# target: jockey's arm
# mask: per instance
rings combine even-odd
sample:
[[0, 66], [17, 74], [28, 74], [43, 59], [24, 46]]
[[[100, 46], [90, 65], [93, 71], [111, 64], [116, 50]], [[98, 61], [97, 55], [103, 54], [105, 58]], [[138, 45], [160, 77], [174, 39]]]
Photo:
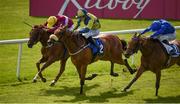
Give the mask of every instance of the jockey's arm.
[[60, 27], [65, 26], [65, 21], [58, 21], [58, 23], [53, 27], [48, 30], [48, 32], [52, 32], [52, 33], [57, 29]]
[[143, 30], [140, 34], [142, 35], [146, 33], [147, 32], [151, 31], [151, 27], [146, 28], [144, 31]]
[[160, 29], [154, 33], [149, 37], [154, 38], [157, 37], [155, 36], [162, 35], [164, 32], [164, 28], [162, 28]]
[[73, 30], [73, 31], [77, 29], [78, 29], [79, 25], [80, 27], [81, 19], [78, 19], [77, 24]]
[[94, 19], [92, 18], [88, 21], [87, 28], [92, 29], [92, 28], [94, 24]]
[[54, 33], [54, 31], [59, 27], [57, 26], [53, 27], [52, 28], [47, 31], [53, 33]]

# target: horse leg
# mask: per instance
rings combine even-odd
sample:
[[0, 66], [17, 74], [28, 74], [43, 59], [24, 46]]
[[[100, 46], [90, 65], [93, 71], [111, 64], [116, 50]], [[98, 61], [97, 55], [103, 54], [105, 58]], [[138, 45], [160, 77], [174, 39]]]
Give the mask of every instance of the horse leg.
[[160, 71], [156, 73], [156, 92], [155, 96], [158, 96], [158, 90], [160, 85], [158, 84], [160, 84], [161, 72], [162, 71]]
[[131, 68], [127, 60], [128, 59], [124, 59], [124, 64], [128, 69], [131, 74], [135, 73], [136, 71], [136, 70]]
[[80, 94], [83, 94], [83, 88], [85, 81], [85, 77], [87, 69], [87, 65], [83, 65], [82, 67], [81, 65], [80, 73], [81, 71], [80, 76], [80, 86], [81, 84], [80, 90]]
[[54, 62], [55, 62], [55, 58], [51, 57], [49, 58], [48, 59], [48, 60], [42, 67], [38, 73], [38, 74], [43, 82], [47, 82], [46, 81], [45, 77], [44, 79], [43, 76], [40, 75], [42, 75], [42, 71]]
[[98, 74], [93, 74], [90, 76], [85, 78], [85, 80], [91, 80], [95, 78], [95, 76], [96, 78]]
[[[34, 83], [38, 81], [37, 80], [38, 74], [40, 70], [40, 64], [46, 62], [47, 61], [45, 57], [42, 57], [36, 64], [36, 66], [38, 70], [38, 72], [35, 76], [33, 79], [33, 81]], [[42, 74], [39, 75], [42, 76]]]
[[62, 60], [60, 61], [61, 65], [59, 72], [55, 78], [51, 83], [50, 86], [54, 86], [56, 82], [57, 82], [59, 78], [62, 74], [64, 72], [67, 59]]
[[114, 71], [114, 63], [111, 61], [110, 60], [111, 64], [110, 75], [115, 77], [119, 76], [117, 72], [116, 74]]
[[126, 90], [129, 89], [136, 80], [141, 76], [144, 71], [144, 68], [142, 67], [141, 66], [135, 76], [131, 81], [123, 90], [124, 92], [128, 91]]

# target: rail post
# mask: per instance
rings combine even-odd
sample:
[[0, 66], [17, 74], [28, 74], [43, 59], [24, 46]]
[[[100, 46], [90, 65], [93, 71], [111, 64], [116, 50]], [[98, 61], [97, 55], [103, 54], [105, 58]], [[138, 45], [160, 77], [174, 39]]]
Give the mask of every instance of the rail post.
[[18, 55], [17, 64], [17, 70], [16, 75], [18, 80], [21, 81], [20, 76], [20, 69], [21, 63], [22, 49], [22, 43], [19, 43]]

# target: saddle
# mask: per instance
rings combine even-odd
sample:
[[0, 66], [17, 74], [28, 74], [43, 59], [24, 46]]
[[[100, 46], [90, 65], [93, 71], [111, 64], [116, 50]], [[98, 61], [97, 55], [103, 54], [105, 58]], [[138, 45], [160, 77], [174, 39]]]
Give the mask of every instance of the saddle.
[[165, 48], [167, 53], [172, 57], [176, 57], [180, 56], [180, 51], [177, 45], [173, 44], [166, 44], [162, 42], [161, 43], [164, 47]]
[[101, 40], [98, 38], [94, 38], [95, 41], [98, 46], [99, 44], [100, 49], [97, 48], [94, 44], [88, 43], [90, 45], [88, 47], [90, 48], [92, 52], [94, 57], [97, 55], [103, 55], [104, 51], [104, 46], [102, 40]]

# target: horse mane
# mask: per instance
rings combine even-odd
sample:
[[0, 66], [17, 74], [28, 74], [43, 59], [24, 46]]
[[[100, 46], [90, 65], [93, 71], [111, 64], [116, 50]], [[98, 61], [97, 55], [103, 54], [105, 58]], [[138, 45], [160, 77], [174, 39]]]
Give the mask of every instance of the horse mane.
[[123, 39], [121, 39], [122, 47], [124, 51], [127, 49], [127, 42]]

